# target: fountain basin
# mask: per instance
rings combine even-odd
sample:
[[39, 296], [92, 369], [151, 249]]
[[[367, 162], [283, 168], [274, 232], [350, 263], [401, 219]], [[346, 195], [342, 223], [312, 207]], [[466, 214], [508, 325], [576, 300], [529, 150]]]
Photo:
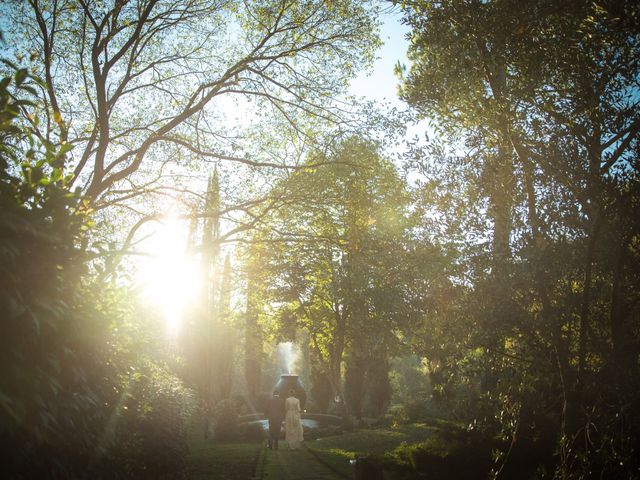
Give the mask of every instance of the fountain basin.
[[[306, 413], [302, 413], [301, 418], [304, 429], [316, 429], [331, 426], [340, 426], [342, 423], [342, 418], [334, 415]], [[268, 431], [268, 420], [264, 419], [259, 419], [255, 418], [249, 418], [243, 423], [247, 425], [260, 425], [264, 431]]]

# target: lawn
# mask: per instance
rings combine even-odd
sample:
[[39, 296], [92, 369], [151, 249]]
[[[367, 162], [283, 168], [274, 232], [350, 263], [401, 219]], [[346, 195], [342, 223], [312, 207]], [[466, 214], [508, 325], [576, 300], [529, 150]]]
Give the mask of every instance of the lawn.
[[[371, 455], [381, 458], [402, 444], [412, 444], [424, 441], [447, 426], [433, 422], [355, 430], [343, 434], [306, 441], [305, 445], [313, 456], [323, 464], [347, 478], [353, 478], [354, 468], [349, 461], [359, 456]], [[188, 476], [189, 480], [246, 479], [254, 476], [259, 456], [263, 446], [262, 442], [244, 443], [225, 443], [208, 441], [194, 434], [190, 440], [190, 453], [188, 459]], [[299, 457], [303, 463], [314, 462], [302, 452], [287, 452], [282, 455], [289, 455], [288, 460]], [[277, 464], [271, 468], [280, 468]], [[273, 457], [271, 463], [277, 460]]]
[[259, 454], [262, 447], [261, 442], [249, 443], [225, 443], [211, 442], [203, 440], [192, 440], [188, 460], [188, 479], [193, 480], [232, 480], [241, 479], [246, 480], [254, 475]]
[[437, 431], [438, 427], [426, 424], [412, 424], [395, 427], [357, 430], [336, 436], [322, 438], [306, 442], [306, 445], [319, 460], [344, 475], [349, 477], [353, 475], [353, 468], [349, 462], [357, 456], [373, 455], [380, 456], [394, 449], [405, 442], [409, 444], [424, 441]]

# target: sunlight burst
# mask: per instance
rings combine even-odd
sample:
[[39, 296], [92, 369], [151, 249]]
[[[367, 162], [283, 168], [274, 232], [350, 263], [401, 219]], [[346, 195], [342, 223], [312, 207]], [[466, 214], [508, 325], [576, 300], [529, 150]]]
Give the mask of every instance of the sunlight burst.
[[141, 266], [141, 277], [143, 284], [144, 298], [162, 312], [166, 322], [166, 328], [169, 335], [174, 336], [179, 330], [187, 310], [193, 303], [197, 297], [199, 283], [198, 265], [195, 258], [189, 255], [186, 248], [187, 244], [187, 228], [185, 224], [174, 217], [168, 217], [159, 227], [155, 233], [148, 241], [151, 257]]

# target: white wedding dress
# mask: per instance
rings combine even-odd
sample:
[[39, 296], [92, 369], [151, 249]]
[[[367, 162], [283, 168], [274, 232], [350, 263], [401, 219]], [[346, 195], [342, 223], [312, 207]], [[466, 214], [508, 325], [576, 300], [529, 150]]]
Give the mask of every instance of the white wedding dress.
[[297, 449], [303, 440], [303, 430], [300, 413], [300, 403], [298, 399], [292, 396], [286, 399], [285, 404], [285, 440], [289, 446], [290, 449]]

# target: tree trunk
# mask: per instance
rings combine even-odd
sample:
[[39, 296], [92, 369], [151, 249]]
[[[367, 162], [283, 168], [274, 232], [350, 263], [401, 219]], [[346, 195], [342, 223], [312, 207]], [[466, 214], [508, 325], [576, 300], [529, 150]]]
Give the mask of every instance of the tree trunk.
[[362, 415], [362, 410], [364, 395], [365, 365], [364, 358], [360, 352], [354, 350], [348, 355], [346, 360], [345, 383], [345, 393], [347, 410], [348, 414], [359, 420]]
[[262, 339], [262, 333], [258, 324], [258, 310], [255, 299], [255, 293], [253, 290], [255, 287], [251, 272], [249, 271], [247, 299], [247, 309], [245, 319], [245, 350], [244, 354], [245, 358], [244, 366], [247, 389], [247, 394], [252, 401], [255, 401], [260, 391], [261, 375]]
[[492, 271], [489, 279], [488, 292], [490, 296], [484, 322], [485, 345], [484, 345], [486, 357], [482, 385], [483, 390], [489, 391], [495, 388], [497, 379], [492, 360], [494, 353], [502, 349], [502, 332], [504, 324], [509, 314], [511, 299], [509, 291], [509, 273], [508, 268], [511, 258], [510, 239], [512, 223], [511, 216], [513, 197], [514, 176], [511, 150], [505, 147], [499, 147], [497, 156], [486, 160], [486, 173], [489, 183], [489, 197], [491, 205], [490, 213], [494, 223], [492, 247]]
[[578, 376], [577, 382], [579, 386], [582, 384], [586, 365], [587, 341], [588, 331], [589, 313], [591, 301], [592, 271], [596, 245], [602, 221], [602, 217], [598, 211], [588, 243], [585, 259], [584, 281], [579, 328]]
[[623, 286], [624, 267], [627, 255], [630, 237], [626, 237], [620, 244], [613, 275], [610, 309], [610, 330], [612, 345], [612, 356], [616, 371], [622, 372], [626, 370], [628, 354], [625, 339], [624, 322], [625, 314], [622, 306], [623, 300], [621, 293]]
[[346, 320], [345, 315], [347, 314], [344, 310], [341, 312], [335, 312], [335, 316], [336, 324], [333, 337], [334, 339], [330, 354], [330, 379], [335, 395], [342, 393], [341, 384], [341, 367], [344, 353], [346, 332]]

